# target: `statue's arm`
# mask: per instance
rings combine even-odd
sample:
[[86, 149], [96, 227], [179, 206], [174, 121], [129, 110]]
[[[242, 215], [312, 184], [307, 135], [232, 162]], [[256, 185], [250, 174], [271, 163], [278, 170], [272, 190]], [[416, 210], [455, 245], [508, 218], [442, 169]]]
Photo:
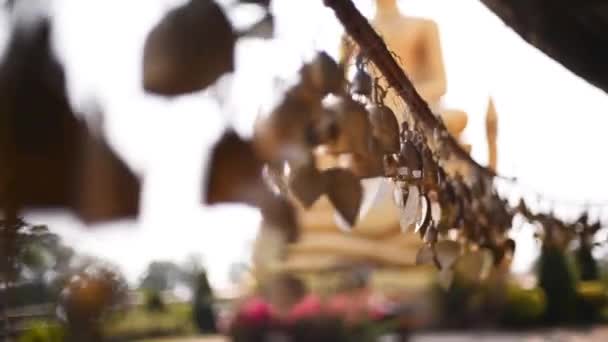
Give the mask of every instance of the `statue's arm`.
[[424, 99], [428, 102], [435, 103], [439, 101], [441, 97], [445, 94], [447, 86], [445, 69], [438, 27], [434, 22], [428, 21], [425, 25], [423, 44], [423, 48], [426, 59], [426, 77], [418, 84], [417, 89], [421, 94]]

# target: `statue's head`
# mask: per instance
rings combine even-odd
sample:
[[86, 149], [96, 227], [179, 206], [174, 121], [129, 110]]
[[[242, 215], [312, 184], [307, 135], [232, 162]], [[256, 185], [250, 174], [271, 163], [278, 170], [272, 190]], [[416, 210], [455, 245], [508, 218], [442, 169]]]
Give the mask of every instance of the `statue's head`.
[[394, 7], [397, 5], [397, 0], [376, 0], [376, 3], [378, 7], [383, 7], [387, 6]]
[[376, 11], [378, 12], [382, 12], [386, 14], [391, 13], [398, 12], [398, 6], [397, 4], [398, 0], [375, 0], [376, 4]]

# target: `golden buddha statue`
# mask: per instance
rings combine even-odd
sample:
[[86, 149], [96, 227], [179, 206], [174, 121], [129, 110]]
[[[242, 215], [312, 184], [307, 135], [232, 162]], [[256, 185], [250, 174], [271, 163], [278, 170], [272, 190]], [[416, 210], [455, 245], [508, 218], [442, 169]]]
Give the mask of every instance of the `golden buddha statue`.
[[[432, 110], [441, 116], [449, 131], [457, 140], [467, 125], [468, 118], [465, 112], [458, 110], [441, 108], [440, 103], [447, 90], [447, 83], [439, 32], [437, 24], [429, 19], [405, 16], [399, 11], [396, 0], [376, 0], [377, 6], [375, 17], [371, 20], [372, 25], [384, 40], [391, 51], [397, 56], [397, 60], [415, 86], [416, 90], [429, 105]], [[385, 101], [389, 107], [402, 102], [396, 93], [390, 90]], [[395, 113], [399, 116], [402, 111], [392, 108]], [[381, 76], [378, 72], [371, 68], [376, 77]], [[400, 122], [405, 118], [399, 117]]]
[[[298, 216], [302, 232], [300, 241], [287, 247], [285, 260], [281, 263], [280, 270], [300, 272], [314, 272], [331, 269], [337, 266], [361, 262], [395, 269], [414, 265], [417, 251], [422, 244], [419, 237], [412, 233], [402, 234], [399, 223], [399, 210], [393, 200], [393, 185], [384, 178], [363, 179], [364, 197], [358, 221], [352, 229], [347, 232], [340, 228], [340, 220], [328, 198], [324, 195], [308, 209], [298, 206]], [[431, 20], [404, 16], [399, 12], [396, 0], [377, 0], [377, 11], [371, 23], [384, 39], [390, 49], [398, 56], [398, 60], [422, 97], [428, 102], [432, 110], [440, 115], [451, 135], [458, 140], [467, 123], [467, 114], [462, 111], [441, 108], [440, 101], [446, 90], [446, 77], [437, 25]], [[490, 148], [490, 159], [494, 161], [491, 167], [495, 167], [495, 159], [496, 115], [491, 105], [492, 122], [488, 121], [487, 131]], [[400, 122], [405, 119], [400, 115], [404, 108], [395, 106], [403, 101], [389, 88], [384, 102], [395, 112]], [[320, 156], [316, 165], [321, 169], [335, 166], [337, 160]], [[353, 59], [354, 50], [344, 49], [342, 63]], [[368, 66], [373, 77], [381, 76], [372, 66]], [[462, 144], [464, 148], [470, 150], [470, 146]]]

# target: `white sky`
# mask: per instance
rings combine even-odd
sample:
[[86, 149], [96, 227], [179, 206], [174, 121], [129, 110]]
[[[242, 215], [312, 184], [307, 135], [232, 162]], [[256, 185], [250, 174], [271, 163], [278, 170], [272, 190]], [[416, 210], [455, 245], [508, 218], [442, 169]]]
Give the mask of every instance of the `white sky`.
[[[205, 92], [170, 100], [144, 94], [140, 84], [142, 47], [147, 33], [165, 12], [184, 0], [149, 0], [143, 1], [105, 0], [54, 0], [53, 5], [56, 25], [55, 40], [58, 55], [65, 64], [72, 101], [77, 106], [96, 97], [105, 105], [110, 142], [136, 171], [145, 176], [143, 213], [138, 223], [127, 222], [92, 233], [79, 228], [79, 224], [67, 215], [36, 213], [31, 218], [49, 224], [79, 250], [102, 256], [120, 263], [130, 279], [134, 281], [151, 259], [182, 259], [194, 251], [204, 255], [214, 286], [223, 287], [228, 283], [227, 269], [232, 262], [247, 259], [247, 247], [255, 235], [259, 216], [254, 210], [241, 207], [203, 208], [199, 203], [204, 161], [211, 146], [227, 122], [231, 122], [244, 134], [250, 131], [251, 122], [258, 111], [272, 103], [275, 78], [287, 79], [295, 73], [300, 63], [318, 49], [327, 49], [334, 54], [342, 30], [330, 10], [323, 7], [321, 0], [274, 0], [273, 10], [277, 18], [277, 38], [274, 42], [244, 41], [238, 45], [237, 71], [223, 109]], [[525, 43], [476, 0], [402, 0], [399, 4], [406, 15], [431, 17], [439, 23], [448, 79], [447, 105], [468, 111], [470, 117], [465, 137], [473, 144], [473, 156], [484, 164], [486, 160], [484, 117], [488, 96], [494, 97], [499, 117], [499, 173], [517, 177], [527, 188], [511, 191], [529, 197], [529, 188], [544, 193], [551, 198], [580, 202], [608, 200], [601, 180], [608, 171], [608, 165], [602, 158], [606, 142], [603, 129], [608, 126], [608, 97]], [[515, 270], [524, 270], [535, 251], [531, 239], [523, 239], [518, 248]], [[373, 14], [373, 0], [357, 1], [365, 15]], [[573, 215], [573, 209], [557, 205], [558, 213]], [[6, 34], [0, 26], [0, 43]], [[541, 203], [541, 207], [549, 208], [550, 203]], [[247, 17], [247, 11], [235, 15]]]

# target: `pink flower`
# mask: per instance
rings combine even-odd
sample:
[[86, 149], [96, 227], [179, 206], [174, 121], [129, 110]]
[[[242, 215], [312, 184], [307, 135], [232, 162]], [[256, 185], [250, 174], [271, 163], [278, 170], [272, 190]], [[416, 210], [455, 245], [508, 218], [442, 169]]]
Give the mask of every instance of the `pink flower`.
[[396, 303], [391, 301], [387, 298], [382, 296], [376, 296], [371, 297], [368, 302], [368, 306], [369, 316], [372, 320], [381, 320], [386, 318], [390, 316], [395, 310]]
[[375, 320], [382, 320], [387, 317], [389, 313], [387, 309], [383, 307], [374, 305], [370, 307], [369, 312], [370, 319]]
[[255, 297], [246, 301], [241, 307], [237, 316], [237, 324], [259, 325], [263, 325], [273, 320], [273, 311], [271, 305], [262, 299], [257, 297]]
[[348, 294], [339, 294], [332, 297], [328, 303], [328, 311], [333, 314], [342, 318], [346, 321], [352, 323], [357, 323], [366, 319], [368, 308], [368, 301], [369, 295], [365, 292], [352, 292]]
[[316, 317], [320, 316], [323, 312], [323, 305], [321, 300], [318, 296], [310, 294], [302, 299], [301, 301], [292, 308], [287, 316], [287, 321], [294, 322], [303, 319], [309, 318]]
[[352, 299], [347, 295], [339, 294], [332, 297], [328, 302], [328, 311], [332, 314], [341, 316], [346, 314], [351, 308], [352, 304]]

